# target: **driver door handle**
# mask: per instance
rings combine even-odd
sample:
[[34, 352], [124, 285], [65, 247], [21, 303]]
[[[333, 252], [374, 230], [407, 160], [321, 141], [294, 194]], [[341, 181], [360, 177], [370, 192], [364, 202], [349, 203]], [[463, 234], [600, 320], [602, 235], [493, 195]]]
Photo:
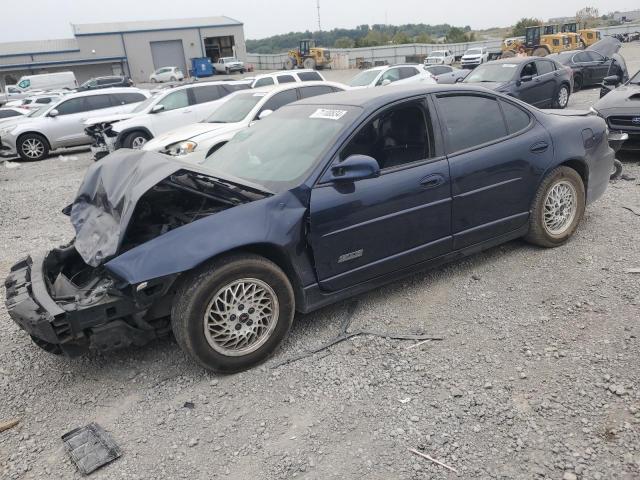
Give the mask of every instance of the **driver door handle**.
[[426, 189], [435, 188], [445, 183], [445, 177], [440, 174], [431, 174], [421, 180], [420, 183], [421, 186]]

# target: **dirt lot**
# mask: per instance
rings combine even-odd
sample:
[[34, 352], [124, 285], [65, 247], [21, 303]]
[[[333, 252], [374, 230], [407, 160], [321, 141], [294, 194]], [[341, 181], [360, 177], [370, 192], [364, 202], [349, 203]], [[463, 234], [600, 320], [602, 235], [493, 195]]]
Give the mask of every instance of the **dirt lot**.
[[[640, 479], [640, 323], [640, 277], [626, 271], [640, 266], [640, 217], [624, 207], [640, 212], [640, 158], [626, 157], [625, 167], [630, 179], [612, 183], [604, 198], [588, 208], [582, 227], [568, 245], [548, 251], [516, 241], [431, 272], [427, 272], [297, 319], [291, 335], [274, 358], [261, 367], [235, 376], [212, 376], [190, 362], [170, 338], [143, 348], [71, 360], [48, 355], [35, 347], [7, 316], [2, 288], [0, 312], [0, 422], [19, 417], [21, 424], [0, 434], [0, 478], [80, 478], [61, 446], [61, 434], [96, 420], [110, 432], [125, 452], [122, 458], [91, 476], [97, 479], [125, 478], [252, 479], [399, 479], [458, 478], [455, 474], [407, 451], [413, 447], [457, 469], [461, 478]], [[0, 165], [0, 278], [19, 257], [65, 242], [73, 235], [69, 222], [59, 211], [71, 201], [91, 158], [83, 151], [10, 169]], [[352, 328], [398, 333], [420, 330], [444, 338], [424, 345], [363, 335], [292, 364], [274, 368], [279, 363], [336, 336], [347, 318]], [[587, 107], [598, 94], [595, 89], [572, 96], [571, 106]], [[633, 71], [640, 66], [640, 47], [625, 50]]]

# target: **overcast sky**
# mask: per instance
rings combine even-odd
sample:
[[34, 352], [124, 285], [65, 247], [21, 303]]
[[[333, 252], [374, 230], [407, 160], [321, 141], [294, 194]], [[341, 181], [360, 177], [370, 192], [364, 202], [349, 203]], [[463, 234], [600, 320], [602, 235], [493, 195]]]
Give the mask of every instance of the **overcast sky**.
[[[0, 16], [2, 23], [0, 30], [0, 42], [73, 37], [70, 24], [199, 17], [225, 15], [244, 22], [246, 38], [253, 39], [292, 31], [317, 30], [316, 0], [235, 0], [228, 2], [205, 0], [31, 0], [27, 2], [0, 0]], [[423, 0], [320, 0], [322, 29], [341, 27], [349, 28], [362, 24], [387, 23], [393, 24], [414, 23], [468, 25], [476, 29], [510, 25], [523, 16], [546, 19], [550, 17], [571, 16], [586, 4], [598, 8], [601, 14], [616, 10], [622, 11], [640, 8], [639, 0], [544, 0], [528, 1], [462, 0], [430, 2]]]

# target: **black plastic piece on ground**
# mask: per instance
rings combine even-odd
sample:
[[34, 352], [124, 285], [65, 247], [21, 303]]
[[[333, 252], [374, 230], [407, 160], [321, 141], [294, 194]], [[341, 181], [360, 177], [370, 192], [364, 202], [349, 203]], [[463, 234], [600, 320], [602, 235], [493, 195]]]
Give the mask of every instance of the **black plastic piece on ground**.
[[111, 437], [101, 426], [96, 423], [91, 423], [89, 425], [75, 429], [63, 435], [62, 440], [72, 460], [75, 464], [80, 472], [87, 475], [101, 467], [113, 461], [122, 455], [121, 450]]

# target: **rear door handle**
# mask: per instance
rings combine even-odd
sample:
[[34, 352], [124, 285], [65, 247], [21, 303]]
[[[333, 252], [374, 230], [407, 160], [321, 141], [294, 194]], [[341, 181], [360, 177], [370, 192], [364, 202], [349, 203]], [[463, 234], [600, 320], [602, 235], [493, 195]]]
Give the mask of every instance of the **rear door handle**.
[[440, 174], [431, 174], [421, 180], [420, 184], [424, 189], [435, 188], [445, 183], [445, 177]]
[[547, 142], [542, 141], [531, 145], [530, 150], [533, 153], [542, 153], [544, 152], [548, 149], [549, 145]]

